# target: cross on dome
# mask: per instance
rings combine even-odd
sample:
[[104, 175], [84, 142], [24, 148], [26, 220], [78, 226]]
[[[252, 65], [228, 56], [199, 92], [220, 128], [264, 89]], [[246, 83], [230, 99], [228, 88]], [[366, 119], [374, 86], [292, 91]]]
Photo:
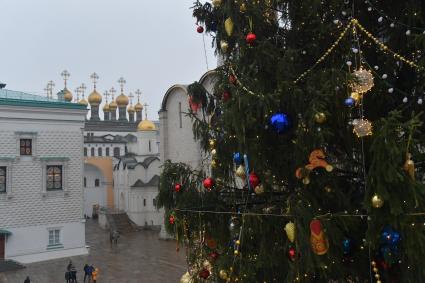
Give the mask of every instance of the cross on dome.
[[62, 77], [64, 81], [64, 87], [66, 90], [67, 86], [67, 81], [70, 76], [70, 73], [66, 70], [64, 70], [61, 74]]
[[55, 85], [55, 83], [51, 80], [50, 80], [47, 85], [48, 93], [48, 98], [52, 98], [53, 96], [53, 89]]
[[79, 96], [81, 92], [81, 88], [79, 87], [77, 87], [74, 91], [76, 94], [77, 95], [76, 99], [77, 103], [80, 99], [79, 98]]
[[108, 103], [108, 99], [109, 95], [110, 95], [108, 91], [106, 91], [108, 90], [104, 91], [104, 96], [106, 100], [106, 103]]
[[130, 100], [130, 105], [132, 105], [132, 100], [134, 97], [133, 93], [130, 92], [128, 96]]
[[96, 89], [96, 85], [97, 81], [99, 78], [99, 77], [95, 71], [93, 74], [92, 73], [90, 77], [92, 80], [94, 85], [94, 89]]
[[140, 104], [140, 97], [142, 93], [140, 90], [141, 89], [137, 89], [135, 92], [136, 96], [137, 94], [138, 101]]
[[147, 106], [150, 106], [146, 103], [144, 104], [145, 114], [145, 119], [146, 121], [148, 116], [146, 115], [148, 114], [147, 110]]
[[111, 89], [109, 91], [110, 94], [113, 102], [114, 98], [114, 97], [116, 93], [116, 91], [114, 87], [111, 87]]
[[119, 77], [118, 83], [120, 84], [121, 90], [121, 94], [123, 94], [123, 91], [124, 85], [126, 82], [126, 81], [122, 76], [120, 79]]
[[82, 93], [82, 98], [84, 98], [84, 94], [86, 89], [88, 88], [86, 86], [83, 82], [80, 87], [81, 95]]

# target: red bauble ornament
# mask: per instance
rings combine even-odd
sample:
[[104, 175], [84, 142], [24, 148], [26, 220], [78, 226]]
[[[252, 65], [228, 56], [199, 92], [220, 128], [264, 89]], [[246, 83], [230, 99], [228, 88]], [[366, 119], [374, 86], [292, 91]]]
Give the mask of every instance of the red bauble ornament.
[[213, 252], [211, 253], [210, 253], [209, 257], [210, 257], [212, 261], [214, 261], [218, 259], [219, 255], [217, 252]]
[[181, 184], [177, 183], [175, 186], [174, 190], [175, 192], [179, 192], [181, 189]]
[[175, 217], [172, 215], [170, 215], [169, 219], [169, 223], [172, 225], [174, 225], [175, 221]]
[[249, 179], [250, 187], [253, 189], [259, 185], [260, 181], [258, 177], [255, 173], [256, 172], [252, 172], [249, 176]]
[[296, 257], [296, 249], [294, 247], [290, 247], [288, 251], [288, 256], [291, 261], [295, 261]]
[[231, 93], [228, 91], [224, 91], [222, 96], [223, 102], [228, 102], [226, 101], [230, 100], [231, 97]]
[[203, 33], [204, 32], [204, 28], [202, 26], [198, 26], [197, 28], [197, 32], [199, 33]]
[[229, 77], [229, 83], [234, 84], [232, 85], [236, 85], [237, 84], [237, 80], [236, 77], [232, 74], [230, 74]]
[[210, 271], [207, 269], [206, 268], [202, 269], [199, 273], [199, 277], [203, 279], [208, 279], [208, 278], [210, 275]]
[[255, 43], [256, 39], [256, 35], [254, 33], [250, 32], [246, 37], [246, 42], [251, 45]]
[[193, 102], [193, 100], [191, 96], [189, 96], [188, 100], [190, 108], [191, 108], [192, 112], [197, 113], [198, 109], [201, 107], [201, 103], [197, 103]]
[[205, 188], [210, 191], [214, 185], [214, 179], [210, 177], [206, 178], [203, 182], [203, 184], [204, 188]]

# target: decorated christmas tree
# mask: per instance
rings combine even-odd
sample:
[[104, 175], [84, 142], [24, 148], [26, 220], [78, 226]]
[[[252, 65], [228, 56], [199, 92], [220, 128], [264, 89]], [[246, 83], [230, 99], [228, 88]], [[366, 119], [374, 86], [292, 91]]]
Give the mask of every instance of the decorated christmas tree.
[[224, 64], [217, 68], [217, 81], [213, 93], [209, 93], [197, 82], [189, 87], [190, 103], [200, 107], [192, 107], [193, 131], [205, 152], [205, 169], [196, 170], [184, 164], [165, 162], [160, 184], [159, 204], [168, 211], [166, 222], [169, 230], [186, 250], [189, 270], [182, 278], [183, 282], [425, 282], [425, 194], [424, 177], [425, 145], [423, 105], [425, 53], [425, 2], [418, 0], [401, 1], [351, 0], [215, 0], [194, 3], [193, 14], [199, 26], [197, 32], [210, 34], [217, 54], [224, 59]]

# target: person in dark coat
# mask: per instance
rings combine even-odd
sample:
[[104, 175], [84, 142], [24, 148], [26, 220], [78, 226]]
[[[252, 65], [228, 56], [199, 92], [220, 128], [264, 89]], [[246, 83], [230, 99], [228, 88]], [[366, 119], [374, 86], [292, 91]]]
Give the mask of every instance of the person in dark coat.
[[91, 276], [91, 271], [92, 273], [90, 266], [87, 264], [85, 264], [84, 269], [84, 283], [86, 282], [86, 281], [86, 277], [88, 281], [87, 282], [90, 282]]
[[25, 283], [30, 283], [30, 279], [29, 276], [27, 276], [24, 282]]
[[70, 272], [68, 271], [65, 272], [65, 277], [66, 283], [71, 283], [70, 274]]

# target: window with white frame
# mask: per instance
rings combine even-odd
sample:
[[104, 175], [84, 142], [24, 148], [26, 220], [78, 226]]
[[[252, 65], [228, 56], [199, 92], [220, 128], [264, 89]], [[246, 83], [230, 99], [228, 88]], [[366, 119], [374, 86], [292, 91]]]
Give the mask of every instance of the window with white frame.
[[47, 165], [46, 172], [47, 173], [46, 180], [46, 189], [47, 191], [58, 190], [62, 190], [63, 188], [63, 169], [62, 165]]
[[68, 194], [68, 180], [69, 158], [63, 157], [47, 157], [45, 158], [40, 158], [42, 166], [42, 192], [43, 196], [53, 195], [57, 196], [59, 192]]
[[61, 245], [60, 238], [60, 229], [52, 229], [47, 232], [49, 232], [48, 245], [50, 246], [54, 246]]

